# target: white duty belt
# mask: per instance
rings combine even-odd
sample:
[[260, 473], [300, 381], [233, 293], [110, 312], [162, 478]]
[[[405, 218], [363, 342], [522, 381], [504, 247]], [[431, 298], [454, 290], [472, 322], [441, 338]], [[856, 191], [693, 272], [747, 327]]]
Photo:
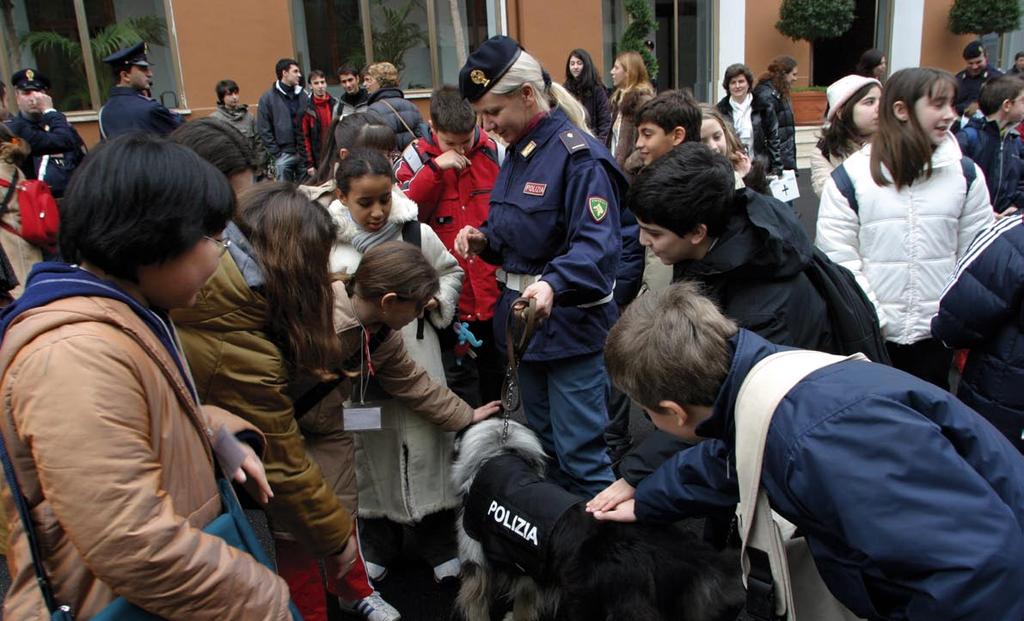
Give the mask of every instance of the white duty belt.
[[[496, 277], [498, 281], [504, 284], [506, 288], [520, 293], [528, 287], [541, 279], [541, 275], [521, 274], [517, 274], [509, 273], [499, 267], [496, 271]], [[577, 308], [590, 308], [599, 306], [613, 301], [614, 291], [613, 291], [597, 301], [576, 305]], [[616, 285], [613, 281], [612, 288]]]

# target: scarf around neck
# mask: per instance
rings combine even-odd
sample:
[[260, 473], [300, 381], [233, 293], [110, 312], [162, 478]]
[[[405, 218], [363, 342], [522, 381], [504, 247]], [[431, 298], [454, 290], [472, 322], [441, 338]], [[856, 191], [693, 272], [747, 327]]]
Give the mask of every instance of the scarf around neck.
[[354, 226], [357, 232], [353, 237], [351, 241], [352, 246], [361, 254], [382, 243], [392, 240], [399, 229], [401, 225], [390, 219], [377, 231], [368, 231], [352, 218], [351, 211], [346, 211], [347, 216]]

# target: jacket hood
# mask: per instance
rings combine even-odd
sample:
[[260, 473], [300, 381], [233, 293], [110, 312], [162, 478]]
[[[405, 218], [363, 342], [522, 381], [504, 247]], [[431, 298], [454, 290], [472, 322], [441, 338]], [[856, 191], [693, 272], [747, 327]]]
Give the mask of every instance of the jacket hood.
[[274, 89], [280, 94], [289, 98], [297, 97], [303, 93], [303, 88], [299, 85], [293, 86], [290, 93], [279, 80], [274, 82]]
[[[392, 204], [388, 222], [400, 225], [418, 219], [418, 205], [407, 197], [397, 186], [392, 186]], [[358, 226], [351, 217], [349, 210], [340, 200], [336, 199], [329, 205], [328, 210], [338, 227], [337, 241], [343, 243], [350, 243], [354, 237], [359, 231]]]
[[[955, 165], [959, 166], [963, 155], [958, 142], [951, 132], [947, 132], [943, 141], [933, 152], [931, 160], [933, 169], [956, 164]], [[870, 142], [860, 150], [851, 155], [849, 159], [858, 158], [864, 158], [870, 160], [872, 146]], [[887, 167], [882, 163], [882, 175], [891, 182], [892, 178], [891, 174]]]
[[404, 92], [400, 89], [396, 87], [383, 87], [369, 95], [368, 103], [372, 104], [382, 99], [387, 99], [396, 98], [405, 99]]
[[[254, 258], [235, 247], [241, 245], [225, 231], [225, 235], [234, 242], [222, 257], [216, 271], [199, 292], [196, 303], [191, 307], [172, 311], [172, 317], [180, 326], [194, 326], [201, 325], [201, 329], [214, 332], [226, 332], [250, 330], [262, 330], [266, 327], [268, 312], [266, 301], [258, 286], [249, 283], [255, 282], [254, 269], [258, 269]], [[260, 270], [258, 282], [262, 283], [262, 274]]]
[[248, 104], [241, 104], [237, 107], [233, 109], [228, 107], [222, 103], [218, 103], [216, 108], [233, 121], [241, 121], [248, 113]]
[[618, 104], [617, 110], [623, 115], [631, 117], [636, 113], [637, 109], [651, 97], [653, 93], [645, 88], [635, 88], [624, 93]]
[[[38, 336], [67, 324], [83, 322], [100, 322], [113, 324], [132, 336], [156, 358], [170, 358], [186, 383], [190, 377], [172, 331], [170, 321], [165, 312], [147, 307], [123, 290], [120, 286], [73, 265], [57, 262], [43, 262], [35, 265], [29, 275], [23, 295], [0, 313], [0, 336], [10, 357], [14, 356], [23, 346]], [[151, 333], [143, 335], [141, 326], [126, 319], [125, 311], [115, 308], [120, 305], [127, 306]], [[163, 345], [165, 351], [157, 354], [150, 345], [154, 337]], [[15, 324], [23, 324], [24, 329], [13, 331], [8, 339], [8, 329]], [[195, 390], [189, 384], [189, 392], [194, 396]]]
[[722, 275], [732, 278], [753, 279], [771, 279], [792, 277], [805, 269], [812, 259], [813, 244], [787, 205], [746, 189], [736, 191], [733, 214], [724, 232], [703, 259], [679, 264], [678, 272], [686, 278], [699, 278]]
[[[775, 345], [756, 334], [744, 329], [739, 329], [736, 335], [729, 339], [730, 348], [733, 355], [728, 372], [719, 390], [712, 408], [712, 415], [694, 430], [699, 437], [711, 439], [727, 439], [734, 428], [734, 410], [739, 391], [750, 370], [761, 360], [769, 355], [794, 348]], [[732, 442], [727, 443], [732, 446]]]

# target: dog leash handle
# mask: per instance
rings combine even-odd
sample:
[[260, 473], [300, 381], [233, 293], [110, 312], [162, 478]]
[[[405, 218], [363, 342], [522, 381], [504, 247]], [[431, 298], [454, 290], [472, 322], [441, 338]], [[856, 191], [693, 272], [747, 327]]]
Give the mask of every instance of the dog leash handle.
[[522, 403], [518, 372], [518, 368], [536, 328], [536, 299], [519, 297], [513, 302], [506, 319], [506, 345], [508, 360], [505, 377], [502, 386], [501, 397], [503, 424], [501, 443], [505, 444], [508, 437], [509, 420], [512, 412], [521, 408]]

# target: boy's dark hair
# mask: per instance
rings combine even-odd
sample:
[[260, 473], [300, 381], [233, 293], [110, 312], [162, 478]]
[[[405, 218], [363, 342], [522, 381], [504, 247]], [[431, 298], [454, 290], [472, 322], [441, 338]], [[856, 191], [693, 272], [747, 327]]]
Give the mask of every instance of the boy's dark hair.
[[298, 61], [290, 58], [283, 58], [278, 60], [275, 66], [276, 79], [280, 80], [284, 72], [288, 70], [292, 66], [299, 66]]
[[434, 130], [460, 134], [472, 131], [476, 125], [476, 115], [472, 107], [466, 99], [462, 96], [458, 87], [450, 85], [445, 85], [431, 93], [430, 114]]
[[236, 93], [240, 90], [238, 85], [235, 81], [228, 79], [217, 82], [215, 89], [218, 103], [223, 103], [223, 100], [226, 95]]
[[255, 155], [249, 142], [239, 131], [224, 121], [209, 117], [183, 124], [169, 136], [173, 141], [191, 149], [219, 170], [227, 177], [245, 171], [255, 171], [258, 167]]
[[1016, 99], [1024, 89], [1024, 81], [1014, 75], [1005, 75], [987, 80], [981, 87], [978, 102], [979, 108], [985, 116], [997, 113], [1004, 101]]
[[722, 85], [727, 94], [729, 93], [729, 83], [736, 77], [741, 75], [746, 78], [748, 85], [748, 89], [753, 90], [754, 86], [754, 80], [752, 71], [744, 64], [738, 62], [727, 67], [724, 74]]
[[1016, 53], [1014, 59], [1015, 61], [1020, 59], [1020, 58], [1024, 57], [1024, 51], [1021, 51]]
[[699, 142], [701, 137], [702, 115], [699, 104], [689, 93], [679, 90], [669, 90], [661, 93], [641, 106], [635, 114], [635, 125], [638, 126], [643, 123], [650, 123], [658, 126], [666, 133], [670, 133], [677, 127], [682, 127], [685, 131], [684, 142]]
[[694, 231], [701, 224], [705, 224], [709, 237], [718, 237], [724, 231], [733, 210], [735, 178], [732, 166], [728, 159], [699, 142], [687, 142], [673, 148], [670, 152], [643, 169], [627, 193], [627, 207], [643, 222], [666, 228], [681, 237]]
[[338, 190], [345, 195], [350, 191], [352, 180], [369, 175], [385, 176], [394, 181], [394, 176], [391, 163], [381, 152], [373, 149], [353, 149], [347, 157], [340, 162], [336, 174], [335, 179]]
[[337, 68], [336, 73], [335, 71], [336, 76], [346, 75], [354, 75], [357, 79], [361, 77], [360, 70], [356, 66], [349, 64], [343, 64]]
[[236, 207], [235, 195], [223, 174], [187, 147], [144, 132], [130, 132], [103, 143], [92, 152], [72, 178], [62, 202], [59, 241], [61, 256], [70, 263], [90, 262], [109, 274], [135, 282], [139, 267], [160, 264], [181, 255], [206, 236], [220, 232], [232, 216]]
[[326, 75], [324, 71], [318, 69], [314, 69], [309, 72], [307, 80], [310, 82], [316, 78], [324, 78], [326, 81]]

